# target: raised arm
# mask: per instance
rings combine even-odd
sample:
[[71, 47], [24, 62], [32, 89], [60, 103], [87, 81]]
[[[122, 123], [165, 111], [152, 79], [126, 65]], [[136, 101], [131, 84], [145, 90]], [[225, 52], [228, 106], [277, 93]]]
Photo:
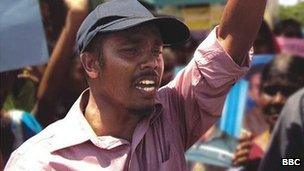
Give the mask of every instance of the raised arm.
[[267, 0], [228, 0], [222, 17], [218, 31], [218, 39], [223, 47], [230, 55], [237, 64], [241, 65], [244, 59], [247, 54], [253, 43], [262, 21], [265, 8]]
[[233, 84], [248, 71], [249, 67], [245, 62], [249, 62], [249, 57], [248, 52], [253, 43], [261, 22], [266, 2], [266, 0], [229, 0], [224, 13], [219, 28], [213, 30], [205, 40], [198, 47], [194, 53], [193, 58], [185, 68], [178, 73], [174, 80], [160, 89], [159, 96], [165, 109], [169, 111], [164, 116], [168, 118], [172, 125], [179, 134], [186, 150], [198, 140], [204, 132], [205, 132], [220, 118], [224, 104], [226, 96]]
[[62, 91], [63, 87], [66, 83], [67, 74], [71, 67], [71, 60], [69, 59], [73, 54], [77, 31], [82, 22], [86, 16], [88, 12], [88, 0], [65, 0], [68, 9], [65, 24], [57, 41], [49, 61], [45, 72], [40, 83], [37, 94], [38, 103], [37, 112], [36, 116], [42, 125], [46, 126], [50, 122], [50, 119], [54, 113], [54, 112], [50, 110], [54, 110], [54, 106], [57, 102], [58, 96], [60, 96]]
[[54, 91], [58, 89], [59, 84], [64, 84], [57, 80], [63, 80], [64, 76], [68, 69], [69, 63], [68, 57], [72, 56], [73, 54], [77, 31], [81, 23], [86, 16], [88, 12], [87, 5], [87, 0], [66, 0], [66, 2], [68, 9], [66, 21], [59, 38], [52, 53], [45, 72], [38, 90], [38, 99], [42, 98], [46, 96], [47, 97], [50, 95], [54, 95]]

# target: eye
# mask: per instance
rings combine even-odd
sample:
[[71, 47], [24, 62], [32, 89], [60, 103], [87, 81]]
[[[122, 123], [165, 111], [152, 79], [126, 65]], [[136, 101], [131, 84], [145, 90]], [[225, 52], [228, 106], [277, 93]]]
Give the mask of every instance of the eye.
[[139, 48], [135, 47], [125, 47], [127, 48], [122, 48], [121, 51], [124, 55], [130, 56], [134, 56], [139, 54], [140, 51]]
[[286, 97], [291, 95], [292, 93], [296, 91], [296, 88], [289, 86], [267, 86], [263, 88], [263, 91], [267, 94], [271, 96], [273, 96], [277, 94], [278, 92], [282, 93], [282, 95], [286, 96]]
[[132, 48], [128, 48], [124, 49], [124, 51], [132, 53], [136, 53], [138, 51], [137, 48], [133, 47]]
[[263, 92], [271, 96], [275, 95], [278, 91], [276, 87], [268, 86], [267, 86], [263, 88]]

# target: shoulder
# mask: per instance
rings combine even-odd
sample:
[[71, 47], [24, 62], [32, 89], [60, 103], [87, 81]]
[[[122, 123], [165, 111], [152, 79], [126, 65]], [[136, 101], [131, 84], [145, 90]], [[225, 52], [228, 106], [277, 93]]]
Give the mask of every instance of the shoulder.
[[304, 114], [304, 88], [303, 88], [301, 89], [291, 96], [290, 97], [287, 101], [283, 109], [281, 114], [282, 119], [286, 120], [285, 123], [286, 121], [293, 122], [298, 122], [302, 120], [300, 118], [302, 117], [303, 120]]
[[301, 106], [303, 105], [304, 95], [304, 88], [303, 88], [299, 90], [291, 96], [290, 97], [287, 102], [286, 105], [289, 106], [295, 106], [293, 105], [297, 104], [297, 106]]
[[62, 129], [62, 120], [60, 120], [50, 125], [42, 131], [25, 142], [11, 154], [11, 156], [7, 164], [6, 165], [5, 170], [41, 170], [46, 167], [52, 152], [54, 149], [54, 143], [53, 145], [55, 135], [58, 133], [58, 130]]

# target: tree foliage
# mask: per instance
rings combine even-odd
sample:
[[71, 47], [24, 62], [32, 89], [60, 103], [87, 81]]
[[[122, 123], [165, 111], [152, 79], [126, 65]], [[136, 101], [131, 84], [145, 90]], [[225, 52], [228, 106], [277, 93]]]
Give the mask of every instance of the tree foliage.
[[291, 18], [296, 20], [301, 23], [302, 27], [304, 27], [304, 2], [301, 2], [294, 6], [280, 6], [279, 14], [279, 18], [282, 20]]

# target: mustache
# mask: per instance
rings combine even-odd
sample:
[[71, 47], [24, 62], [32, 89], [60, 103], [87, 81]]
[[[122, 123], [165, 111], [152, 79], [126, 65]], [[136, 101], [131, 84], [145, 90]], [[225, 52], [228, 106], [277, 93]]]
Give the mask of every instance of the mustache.
[[139, 78], [146, 76], [150, 76], [157, 77], [159, 79], [160, 77], [158, 73], [157, 72], [157, 71], [149, 69], [146, 70], [144, 70], [139, 72], [135, 74], [134, 75], [132, 80], [133, 82], [135, 81]]
[[282, 104], [275, 104], [271, 105], [267, 105], [267, 106], [263, 108], [263, 113], [266, 115], [276, 115], [280, 114], [280, 113], [282, 110], [284, 105]]

